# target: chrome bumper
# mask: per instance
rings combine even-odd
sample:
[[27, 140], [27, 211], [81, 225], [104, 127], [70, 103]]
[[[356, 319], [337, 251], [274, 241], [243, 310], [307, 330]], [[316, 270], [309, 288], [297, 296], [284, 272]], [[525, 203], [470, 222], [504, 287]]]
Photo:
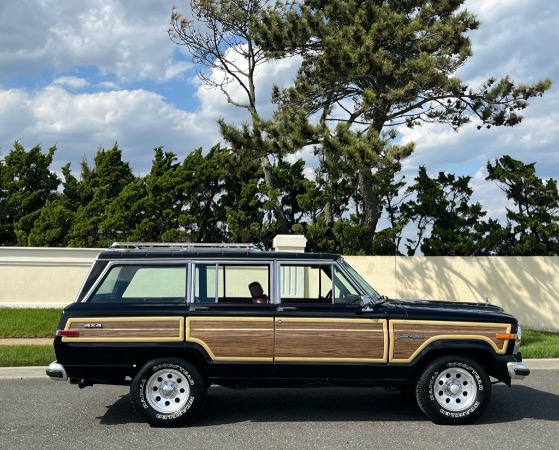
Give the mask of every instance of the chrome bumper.
[[530, 371], [529, 367], [525, 364], [521, 362], [508, 362], [507, 365], [509, 375], [513, 379], [522, 379], [529, 375]]
[[52, 380], [61, 381], [66, 381], [68, 380], [68, 376], [64, 367], [60, 364], [55, 361], [50, 364], [46, 370], [46, 375], [50, 377]]

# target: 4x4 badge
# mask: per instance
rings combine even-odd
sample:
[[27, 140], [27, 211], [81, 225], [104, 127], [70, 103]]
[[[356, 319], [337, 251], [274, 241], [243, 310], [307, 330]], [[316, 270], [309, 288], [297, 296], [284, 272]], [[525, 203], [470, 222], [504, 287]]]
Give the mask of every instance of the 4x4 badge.
[[84, 325], [84, 328], [103, 328], [103, 324], [101, 323], [88, 323]]

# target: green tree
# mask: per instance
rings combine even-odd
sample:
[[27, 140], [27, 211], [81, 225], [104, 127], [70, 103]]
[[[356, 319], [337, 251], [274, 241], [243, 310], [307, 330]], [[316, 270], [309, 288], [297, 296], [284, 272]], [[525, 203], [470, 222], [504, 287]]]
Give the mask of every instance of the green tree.
[[402, 206], [410, 195], [409, 191], [401, 192], [406, 184], [404, 176], [399, 174], [402, 168], [400, 160], [392, 160], [390, 163], [381, 167], [374, 173], [373, 182], [380, 198], [380, 202], [381, 210], [385, 213], [389, 226], [383, 229], [376, 231], [373, 243], [374, 254], [381, 255], [396, 255], [400, 254], [400, 247], [403, 231], [409, 222], [409, 219], [402, 209]]
[[184, 195], [180, 187], [183, 182], [180, 172], [180, 166], [174, 153], [170, 152], [164, 152], [162, 147], [154, 148], [154, 156], [150, 172], [144, 177], [139, 178], [126, 185], [115, 199], [106, 207], [105, 214], [104, 227], [112, 230], [118, 237], [118, 241], [138, 241], [143, 242], [180, 241], [181, 237], [179, 219]]
[[475, 256], [496, 254], [502, 234], [501, 228], [496, 220], [483, 221], [486, 214], [480, 203], [470, 204], [470, 198], [473, 192], [469, 185], [471, 177], [454, 175], [440, 172], [436, 178], [430, 178], [424, 166], [421, 166], [415, 184], [409, 187], [408, 191], [414, 193], [416, 197], [403, 205], [402, 210], [409, 219], [417, 223], [418, 235], [416, 240], [408, 239], [406, 245], [409, 255], [414, 255], [419, 247], [425, 256]]
[[77, 208], [68, 238], [68, 245], [75, 247], [86, 247], [107, 246], [122, 236], [112, 227], [107, 227], [105, 210], [118, 196], [127, 185], [135, 180], [128, 162], [122, 162], [122, 151], [116, 143], [111, 150], [100, 148], [94, 157], [94, 167], [90, 168], [86, 159], [81, 162], [81, 179], [78, 185], [72, 186], [77, 190], [72, 194], [81, 199], [81, 205]]
[[[468, 33], [480, 26], [477, 17], [465, 10], [460, 10], [463, 1], [414, 0], [410, 1], [302, 0], [286, 2], [282, 10], [264, 10], [257, 28], [256, 41], [269, 57], [301, 56], [303, 61], [293, 87], [282, 91], [276, 90], [274, 99], [279, 104], [278, 131], [300, 145], [304, 143], [319, 143], [328, 158], [328, 147], [336, 147], [338, 152], [345, 152], [358, 178], [358, 185], [363, 204], [362, 222], [365, 226], [364, 252], [371, 253], [379, 215], [380, 193], [374, 182], [374, 172], [381, 166], [407, 157], [413, 150], [413, 145], [396, 146], [394, 127], [402, 124], [412, 128], [424, 122], [446, 123], [456, 130], [473, 119], [478, 120], [478, 127], [511, 126], [519, 124], [522, 118], [519, 111], [527, 107], [529, 98], [541, 95], [552, 86], [549, 78], [531, 85], [513, 83], [507, 75], [500, 79], [490, 78], [479, 87], [469, 86], [455, 75], [472, 54]], [[309, 126], [312, 120], [316, 120], [316, 127]]]
[[228, 240], [232, 242], [245, 243], [253, 243], [268, 248], [273, 237], [268, 234], [269, 225], [266, 220], [266, 214], [264, 206], [265, 200], [262, 193], [263, 168], [257, 161], [250, 161], [242, 162], [236, 153], [231, 153], [223, 164], [227, 169], [225, 177], [224, 193], [220, 200], [226, 212], [226, 217]]
[[56, 174], [49, 170], [57, 147], [51, 147], [47, 154], [43, 154], [40, 146], [36, 146], [27, 152], [20, 143], [16, 141], [13, 148], [0, 165], [0, 245], [12, 245], [27, 246], [29, 234], [44, 205], [54, 197], [60, 182]]
[[207, 155], [203, 155], [201, 147], [187, 155], [181, 167], [181, 173], [182, 183], [180, 187], [182, 191], [182, 204], [180, 216], [180, 225], [191, 242], [222, 242], [226, 240], [225, 227], [226, 214], [220, 200], [224, 192], [224, 180], [227, 168], [221, 163], [227, 150], [221, 149], [218, 144], [209, 151]]
[[557, 181], [552, 179], [543, 180], [536, 176], [535, 163], [526, 164], [507, 155], [496, 160], [494, 164], [488, 162], [487, 167], [488, 173], [487, 180], [496, 181], [508, 200], [512, 201], [515, 209], [506, 207], [509, 233], [504, 255], [536, 256], [559, 255], [559, 198]]
[[58, 194], [55, 198], [47, 201], [33, 225], [28, 238], [28, 245], [36, 247], [66, 247], [68, 243], [67, 241], [68, 235], [72, 227], [73, 217], [75, 212], [68, 208], [67, 203], [62, 194]]
[[[257, 108], [255, 77], [258, 67], [268, 59], [260, 48], [254, 44], [253, 33], [251, 24], [258, 19], [262, 9], [268, 2], [260, 0], [190, 0], [191, 19], [180, 14], [177, 9], [173, 8], [169, 36], [174, 43], [185, 46], [191, 54], [193, 61], [198, 67], [198, 75], [203, 84], [210, 88], [219, 89], [231, 104], [248, 112], [251, 121], [239, 127], [226, 123], [221, 117], [218, 121], [221, 133], [233, 150], [239, 153], [244, 161], [259, 160], [262, 166], [267, 196], [273, 207], [274, 214], [280, 232], [289, 232], [288, 225], [280, 200], [276, 196], [277, 190], [274, 169], [270, 156], [277, 153], [277, 149], [267, 136], [265, 129], [265, 122]], [[241, 98], [235, 97], [231, 92], [231, 84], [239, 87], [242, 94]]]
[[75, 213], [81, 204], [80, 189], [80, 182], [71, 174], [70, 163], [67, 163], [62, 169], [63, 178], [62, 187], [62, 192], [55, 192], [52, 198], [47, 200], [38, 217], [33, 224], [28, 240], [29, 246], [64, 247], [68, 246], [68, 235], [71, 230]]

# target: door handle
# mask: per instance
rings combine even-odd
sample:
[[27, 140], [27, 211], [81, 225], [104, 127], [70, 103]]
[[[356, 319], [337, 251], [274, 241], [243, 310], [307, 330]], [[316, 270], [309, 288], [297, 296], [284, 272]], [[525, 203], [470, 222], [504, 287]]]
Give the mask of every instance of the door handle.
[[189, 309], [190, 312], [197, 311], [208, 311], [209, 309], [209, 307], [205, 306], [190, 306]]
[[296, 311], [299, 309], [296, 307], [278, 307], [277, 306], [276, 311], [280, 312], [289, 311]]

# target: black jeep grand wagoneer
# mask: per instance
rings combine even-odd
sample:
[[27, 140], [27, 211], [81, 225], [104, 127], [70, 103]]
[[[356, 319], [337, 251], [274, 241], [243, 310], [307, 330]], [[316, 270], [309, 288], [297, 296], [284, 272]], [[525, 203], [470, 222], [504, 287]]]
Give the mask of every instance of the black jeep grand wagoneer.
[[68, 380], [83, 387], [98, 384], [130, 385], [131, 405], [150, 424], [161, 426], [185, 425], [199, 414], [210, 384], [226, 386], [275, 386], [336, 385], [413, 389], [420, 409], [435, 423], [454, 424], [470, 423], [481, 415], [490, 401], [492, 378], [510, 385], [512, 378], [522, 378], [530, 373], [519, 352], [521, 330], [517, 320], [497, 306], [486, 304], [392, 300], [380, 295], [339, 255], [323, 254], [264, 252], [241, 245], [118, 244], [98, 255], [75, 302], [64, 309], [54, 341], [57, 360], [46, 371], [53, 380]]

